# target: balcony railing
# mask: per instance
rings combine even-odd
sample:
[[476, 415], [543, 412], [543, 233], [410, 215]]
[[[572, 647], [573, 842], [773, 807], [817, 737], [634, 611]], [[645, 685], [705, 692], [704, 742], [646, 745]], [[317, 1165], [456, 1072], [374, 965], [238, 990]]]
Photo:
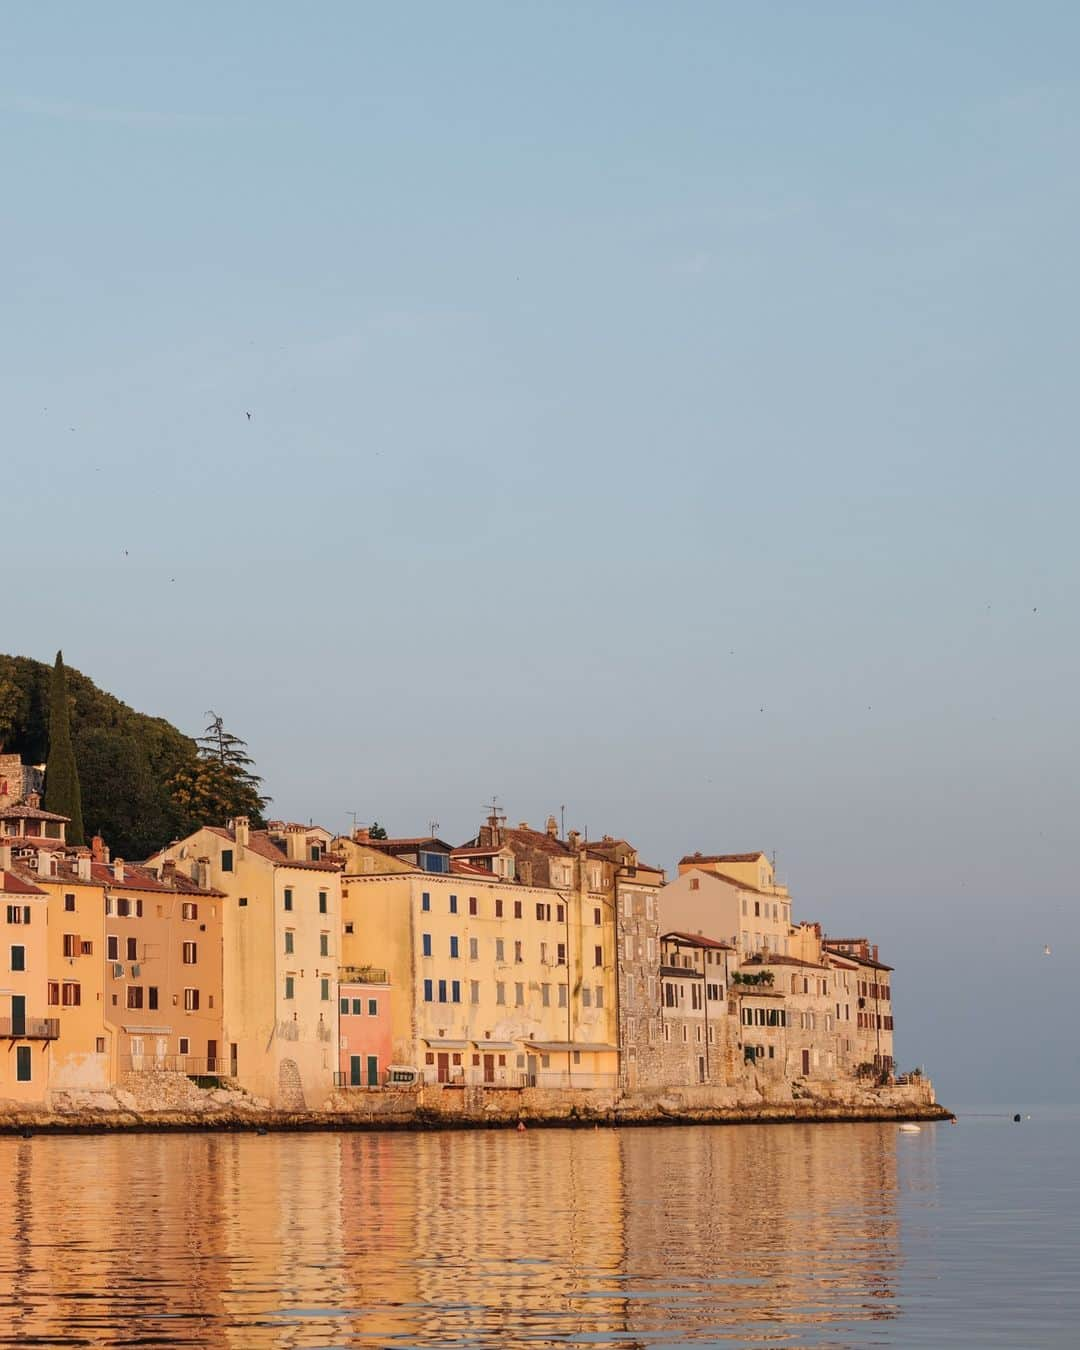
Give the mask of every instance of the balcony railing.
[[119, 1067], [122, 1072], [143, 1073], [168, 1072], [178, 1073], [191, 1077], [209, 1076], [228, 1077], [232, 1075], [230, 1060], [225, 1056], [208, 1057], [174, 1054], [159, 1055], [145, 1053], [119, 1056]]
[[386, 969], [367, 965], [359, 966], [339, 966], [338, 977], [339, 984], [388, 984], [388, 974]]
[[59, 1018], [25, 1018], [19, 1024], [20, 1029], [16, 1029], [12, 1018], [0, 1018], [0, 1038], [38, 1040], [54, 1040], [60, 1037]]
[[366, 1083], [360, 1084], [351, 1082], [348, 1074], [342, 1071], [335, 1071], [333, 1076], [335, 1088], [340, 1088], [356, 1090], [371, 1090], [382, 1087], [382, 1084], [370, 1084]]

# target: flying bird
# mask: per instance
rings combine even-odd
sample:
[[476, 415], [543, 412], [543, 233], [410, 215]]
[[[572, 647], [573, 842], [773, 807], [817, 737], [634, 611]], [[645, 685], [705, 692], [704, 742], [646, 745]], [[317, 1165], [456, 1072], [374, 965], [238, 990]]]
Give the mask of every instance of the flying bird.
[[252, 420], [252, 412], [250, 411], [246, 411], [246, 417], [248, 421]]

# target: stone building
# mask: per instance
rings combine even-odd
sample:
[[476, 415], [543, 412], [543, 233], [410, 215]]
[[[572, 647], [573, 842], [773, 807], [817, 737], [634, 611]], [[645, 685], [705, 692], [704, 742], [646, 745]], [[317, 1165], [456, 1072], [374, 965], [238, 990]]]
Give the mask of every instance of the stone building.
[[667, 1087], [697, 1084], [726, 1085], [733, 1081], [736, 1067], [732, 1059], [732, 1021], [729, 1011], [730, 958], [734, 955], [731, 945], [697, 935], [670, 932], [661, 936], [660, 999], [662, 1062], [661, 1084]]
[[867, 1073], [872, 1069], [879, 1074], [890, 1074], [895, 1067], [893, 1040], [894, 1025], [891, 998], [891, 982], [892, 968], [878, 959], [878, 947], [865, 937], [836, 939], [826, 937], [823, 942], [824, 951], [838, 971], [846, 973], [853, 988], [854, 1008], [851, 1021], [853, 1043], [851, 1053], [854, 1069]]

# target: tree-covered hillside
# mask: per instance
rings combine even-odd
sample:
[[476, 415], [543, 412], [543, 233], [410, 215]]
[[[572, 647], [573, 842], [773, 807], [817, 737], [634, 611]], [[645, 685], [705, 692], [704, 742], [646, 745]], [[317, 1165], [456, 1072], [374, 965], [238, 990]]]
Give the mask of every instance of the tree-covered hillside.
[[[265, 799], [259, 794], [259, 783], [246, 766], [224, 761], [164, 720], [136, 712], [76, 670], [66, 668], [71, 739], [81, 793], [82, 811], [87, 837], [99, 832], [116, 855], [135, 860], [204, 823], [222, 823], [229, 815], [248, 814], [258, 824]], [[25, 763], [45, 764], [48, 758], [53, 666], [24, 657], [0, 655], [0, 748], [20, 754]]]

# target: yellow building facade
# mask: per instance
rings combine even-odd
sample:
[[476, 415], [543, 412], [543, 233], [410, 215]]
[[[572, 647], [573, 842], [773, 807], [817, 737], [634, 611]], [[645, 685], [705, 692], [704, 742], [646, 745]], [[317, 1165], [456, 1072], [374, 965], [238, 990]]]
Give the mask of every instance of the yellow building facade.
[[527, 884], [493, 874], [461, 860], [447, 860], [448, 871], [427, 871], [392, 854], [394, 840], [378, 846], [343, 838], [334, 842], [335, 853], [342, 858], [342, 961], [349, 967], [381, 967], [389, 972], [394, 1063], [418, 1069], [424, 1081], [499, 1086], [589, 1087], [613, 1085], [618, 1069], [613, 909], [601, 894]]
[[231, 1076], [244, 1088], [282, 1109], [318, 1108], [333, 1091], [338, 1051], [337, 977], [340, 960], [340, 864], [325, 856], [326, 831], [282, 824], [276, 833], [251, 829], [247, 818], [237, 818], [224, 827], [205, 827], [154, 856], [152, 864], [171, 862], [201, 883], [224, 892], [222, 920], [223, 964], [223, 1037]]

